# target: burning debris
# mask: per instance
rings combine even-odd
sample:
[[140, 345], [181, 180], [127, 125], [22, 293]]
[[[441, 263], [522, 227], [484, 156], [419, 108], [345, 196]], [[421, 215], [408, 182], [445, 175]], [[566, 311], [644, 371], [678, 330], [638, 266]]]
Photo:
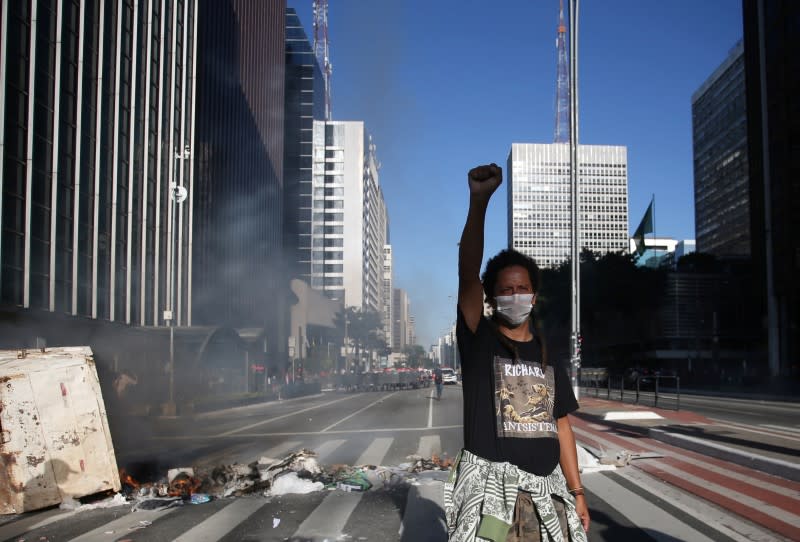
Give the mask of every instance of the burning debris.
[[125, 469], [120, 469], [120, 479], [123, 485], [122, 493], [127, 499], [135, 501], [134, 510], [158, 510], [189, 503], [198, 504], [217, 498], [236, 497], [255, 494], [271, 496], [293, 493], [308, 493], [322, 490], [365, 491], [382, 488], [387, 489], [414, 481], [413, 475], [425, 471], [447, 470], [453, 466], [453, 459], [435, 455], [429, 459], [416, 455], [407, 456], [408, 461], [396, 467], [333, 465], [323, 468], [318, 464], [315, 451], [303, 449], [279, 459], [264, 457], [249, 464], [234, 463], [210, 468], [202, 467], [170, 469], [166, 478], [152, 483], [139, 483]]

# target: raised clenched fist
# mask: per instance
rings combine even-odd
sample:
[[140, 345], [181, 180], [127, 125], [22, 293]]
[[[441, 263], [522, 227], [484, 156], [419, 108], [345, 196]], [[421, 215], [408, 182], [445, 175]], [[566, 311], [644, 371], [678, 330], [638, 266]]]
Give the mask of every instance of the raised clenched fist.
[[487, 165], [481, 165], [470, 170], [468, 174], [468, 181], [471, 195], [490, 197], [497, 188], [502, 183], [502, 169], [494, 163]]

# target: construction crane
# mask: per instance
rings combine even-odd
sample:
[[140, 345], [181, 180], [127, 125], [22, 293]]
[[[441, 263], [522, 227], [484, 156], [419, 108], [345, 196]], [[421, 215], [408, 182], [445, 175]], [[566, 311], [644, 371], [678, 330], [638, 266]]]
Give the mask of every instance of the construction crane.
[[559, 0], [560, 10], [556, 44], [557, 48], [557, 76], [556, 109], [554, 137], [554, 143], [568, 143], [570, 139], [570, 98], [566, 36], [566, 26], [564, 20], [564, 11], [563, 0]]
[[328, 0], [313, 0], [314, 30], [314, 50], [316, 58], [323, 75], [325, 98], [325, 105], [324, 112], [326, 121], [331, 120], [332, 107], [331, 98], [331, 83], [332, 65], [329, 58], [328, 25]]

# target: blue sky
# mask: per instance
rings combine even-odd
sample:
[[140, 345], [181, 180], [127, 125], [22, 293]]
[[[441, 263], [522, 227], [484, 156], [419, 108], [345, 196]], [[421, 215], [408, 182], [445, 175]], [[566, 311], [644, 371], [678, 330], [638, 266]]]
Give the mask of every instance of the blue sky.
[[[374, 139], [381, 164], [380, 179], [389, 212], [395, 286], [408, 290], [420, 345], [427, 347], [455, 321], [457, 246], [469, 201], [465, 174], [473, 165], [494, 162], [504, 167], [512, 143], [548, 143], [553, 141], [558, 0], [329, 0], [330, 57], [333, 65], [333, 117], [337, 120], [363, 120]], [[656, 196], [656, 235], [694, 239], [691, 95], [714, 70], [742, 36], [740, 0], [582, 0], [580, 7], [579, 36], [579, 141], [583, 144], [626, 145], [629, 163], [629, 227], [634, 231], [652, 195]], [[505, 183], [494, 196], [487, 217], [486, 258], [507, 246]], [[296, 8], [309, 36], [313, 39], [312, 0], [289, 0], [288, 5]]]

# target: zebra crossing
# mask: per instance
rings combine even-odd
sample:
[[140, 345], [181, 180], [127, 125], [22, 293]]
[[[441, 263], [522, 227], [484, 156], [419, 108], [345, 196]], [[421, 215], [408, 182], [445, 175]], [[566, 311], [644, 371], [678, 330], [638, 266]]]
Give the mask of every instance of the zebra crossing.
[[[169, 540], [184, 542], [282, 541], [361, 540], [442, 541], [447, 540], [442, 508], [442, 482], [444, 471], [435, 476], [411, 475], [412, 483], [389, 491], [345, 492], [338, 490], [302, 495], [267, 496], [257, 495], [218, 500], [199, 506], [186, 506], [155, 512], [130, 512], [128, 507], [82, 512], [50, 510], [0, 525], [0, 542], [24, 540], [90, 542]], [[584, 473], [582, 477], [595, 523], [593, 540], [610, 540], [605, 533], [617, 532], [602, 525], [627, 525], [625, 534], [667, 540], [756, 542], [800, 539], [800, 484], [637, 435], [627, 434], [575, 417], [572, 425], [579, 444], [594, 451], [624, 449], [648, 458], [634, 459], [631, 466], [609, 472]], [[248, 462], [263, 456], [278, 458], [304, 447], [316, 451], [320, 464], [395, 465], [408, 461], [410, 453], [426, 457], [459, 451], [461, 435], [460, 426], [432, 426], [413, 433], [394, 430], [346, 431], [328, 424], [326, 433], [292, 433], [290, 437], [274, 436], [274, 440], [260, 439], [257, 452], [250, 443], [207, 453], [206, 462]], [[765, 425], [756, 429], [792, 438], [799, 433], [791, 428]], [[255, 430], [264, 421], [248, 424], [247, 431]]]
[[[578, 419], [573, 422], [573, 429], [579, 442], [597, 450], [627, 450], [633, 454], [648, 455], [652, 458], [632, 461], [633, 469], [628, 469], [621, 474], [626, 477], [632, 472], [640, 471], [651, 479], [660, 481], [682, 490], [683, 502], [692, 502], [688, 509], [693, 515], [707, 503], [729, 512], [722, 517], [715, 517], [714, 512], [704, 516], [704, 524], [714, 525], [717, 532], [731, 540], [776, 540], [776, 534], [792, 541], [800, 539], [800, 510], [798, 506], [800, 484], [732, 463], [720, 460], [645, 437], [609, 431], [604, 427]], [[592, 491], [594, 479], [584, 476], [584, 484]], [[663, 500], [663, 491], [659, 491], [657, 496]], [[610, 503], [621, 502], [611, 498]], [[736, 528], [731, 527], [731, 523], [736, 523]], [[746, 518], [746, 523], [739, 519]], [[687, 538], [693, 540], [702, 538]]]

